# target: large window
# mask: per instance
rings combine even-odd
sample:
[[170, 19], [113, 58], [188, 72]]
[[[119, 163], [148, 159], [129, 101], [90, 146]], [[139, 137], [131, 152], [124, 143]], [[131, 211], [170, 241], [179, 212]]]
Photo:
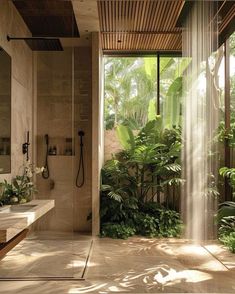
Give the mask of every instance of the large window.
[[158, 56], [154, 57], [105, 57], [105, 124], [106, 130], [110, 130], [121, 124], [128, 125], [132, 130], [137, 130], [143, 127], [147, 122], [156, 118], [156, 115], [161, 115], [165, 127], [170, 128], [180, 125], [181, 121], [182, 74], [188, 65], [189, 61], [180, 57], [169, 56], [171, 57]]
[[228, 42], [229, 48], [228, 47], [229, 55], [229, 62], [230, 82], [229, 84], [230, 88], [230, 92], [229, 90], [230, 98], [230, 133], [231, 137], [229, 147], [230, 147], [230, 151], [229, 153], [230, 159], [227, 159], [227, 162], [230, 162], [230, 166], [233, 167], [235, 166], [235, 33], [233, 33], [230, 37]]
[[235, 33], [234, 33], [230, 36], [229, 41], [229, 48], [230, 56], [229, 60], [230, 76], [230, 95], [231, 115], [231, 119], [235, 120]]

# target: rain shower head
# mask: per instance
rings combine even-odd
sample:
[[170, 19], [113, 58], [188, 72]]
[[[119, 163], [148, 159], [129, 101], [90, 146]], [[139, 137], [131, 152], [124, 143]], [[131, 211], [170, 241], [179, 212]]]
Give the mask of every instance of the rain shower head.
[[24, 40], [31, 49], [33, 51], [63, 51], [63, 48], [59, 39], [60, 38], [42, 37], [13, 37], [7, 36], [7, 40], [9, 41], [14, 40]]

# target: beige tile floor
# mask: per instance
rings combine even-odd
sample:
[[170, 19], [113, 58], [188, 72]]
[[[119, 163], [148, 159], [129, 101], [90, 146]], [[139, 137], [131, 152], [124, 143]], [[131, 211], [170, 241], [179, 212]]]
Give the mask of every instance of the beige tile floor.
[[66, 234], [41, 232], [43, 233], [33, 234], [21, 242], [0, 261], [0, 278], [16, 278], [49, 277], [55, 278], [59, 277], [70, 278], [81, 278], [85, 267], [87, 258], [91, 244], [91, 238], [74, 234]]
[[[194, 245], [184, 240], [174, 239], [166, 240], [160, 239], [151, 239], [135, 237], [126, 240], [118, 240], [94, 238], [92, 250], [86, 274], [86, 281], [0, 281], [0, 293], [8, 294], [13, 293], [25, 294], [44, 293], [42, 294], [66, 293], [70, 294], [77, 293], [98, 293], [102, 294], [107, 293], [235, 293], [235, 255], [233, 255], [220, 245], [216, 243], [211, 243], [204, 246]], [[48, 234], [32, 237], [31, 240], [42, 242]], [[89, 241], [87, 236], [78, 236], [77, 241], [85, 243]], [[63, 239], [63, 236], [52, 236], [51, 242], [58, 242], [57, 238]], [[69, 240], [69, 236], [64, 236], [64, 240]], [[11, 268], [12, 273], [15, 271]], [[52, 268], [56, 267], [51, 265]]]

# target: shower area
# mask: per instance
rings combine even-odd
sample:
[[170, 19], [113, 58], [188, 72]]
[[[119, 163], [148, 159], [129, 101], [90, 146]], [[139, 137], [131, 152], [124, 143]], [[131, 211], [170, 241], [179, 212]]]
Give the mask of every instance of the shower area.
[[91, 48], [84, 47], [68, 48], [61, 52], [44, 52], [38, 53], [37, 60], [37, 166], [42, 167], [46, 167], [45, 172], [37, 177], [37, 185], [39, 192], [36, 197], [39, 199], [55, 199], [55, 209], [48, 213], [49, 214], [38, 223], [37, 230], [51, 230], [63, 232], [91, 232], [91, 221], [86, 220], [91, 212], [91, 101]]

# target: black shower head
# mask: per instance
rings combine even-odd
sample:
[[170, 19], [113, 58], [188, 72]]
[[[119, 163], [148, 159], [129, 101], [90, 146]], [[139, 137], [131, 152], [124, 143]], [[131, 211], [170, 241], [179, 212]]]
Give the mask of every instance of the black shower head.
[[59, 39], [37, 39], [32, 40], [26, 40], [27, 45], [31, 48], [32, 51], [63, 51], [63, 48]]
[[16, 38], [18, 37], [13, 37], [7, 36], [7, 40], [9, 41], [14, 40], [24, 40], [31, 49], [33, 51], [63, 51], [63, 48], [59, 39], [60, 38], [42, 37], [22, 37]]

